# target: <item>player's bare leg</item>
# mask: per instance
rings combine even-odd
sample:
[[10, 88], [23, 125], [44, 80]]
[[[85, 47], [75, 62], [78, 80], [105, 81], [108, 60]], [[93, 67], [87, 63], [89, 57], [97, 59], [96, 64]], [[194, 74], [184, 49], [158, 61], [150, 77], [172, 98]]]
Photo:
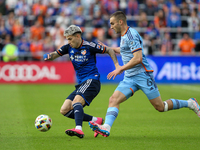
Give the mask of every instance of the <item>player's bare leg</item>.
[[199, 118], [200, 116], [200, 110], [199, 105], [195, 98], [191, 98], [188, 100], [183, 100], [173, 99], [169, 99], [163, 102], [160, 96], [158, 97], [151, 100], [150, 99], [151, 104], [155, 107], [154, 108], [160, 112], [168, 111], [170, 110], [184, 108], [184, 107], [188, 108], [192, 110], [196, 113]]
[[84, 136], [84, 134], [82, 130], [82, 125], [84, 113], [83, 108], [84, 103], [85, 105], [85, 100], [80, 95], [76, 95], [73, 101], [72, 100], [72, 104], [74, 111], [74, 115], [76, 126], [74, 129], [68, 129], [64, 132], [70, 136], [76, 136], [80, 138], [83, 138]]
[[102, 125], [100, 125], [92, 121], [89, 122], [89, 125], [92, 130], [100, 134], [105, 137], [108, 137], [110, 135], [110, 131], [113, 124], [118, 115], [119, 111], [119, 107], [120, 103], [124, 102], [126, 100], [126, 96], [122, 93], [119, 91], [115, 91], [111, 97], [110, 96], [109, 102], [109, 106], [107, 110], [107, 113], [105, 119], [105, 123]]

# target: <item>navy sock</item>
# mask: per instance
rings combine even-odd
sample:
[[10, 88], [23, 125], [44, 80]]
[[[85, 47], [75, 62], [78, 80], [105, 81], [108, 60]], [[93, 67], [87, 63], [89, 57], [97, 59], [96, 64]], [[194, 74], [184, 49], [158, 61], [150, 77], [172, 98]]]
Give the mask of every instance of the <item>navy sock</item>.
[[[74, 119], [74, 110], [69, 110], [71, 111], [67, 112], [64, 116], [68, 117], [69, 118]], [[92, 120], [93, 116], [91, 116], [87, 114], [85, 114], [84, 112], [83, 121], [87, 121], [88, 122]]]
[[64, 116], [69, 118], [74, 119], [74, 110], [71, 110], [64, 115]]
[[92, 120], [93, 116], [91, 116], [87, 114], [84, 113], [83, 121], [87, 121], [88, 122]]
[[75, 103], [73, 105], [74, 110], [74, 114], [76, 126], [82, 126], [83, 118], [84, 115], [83, 108], [82, 104], [79, 102]]

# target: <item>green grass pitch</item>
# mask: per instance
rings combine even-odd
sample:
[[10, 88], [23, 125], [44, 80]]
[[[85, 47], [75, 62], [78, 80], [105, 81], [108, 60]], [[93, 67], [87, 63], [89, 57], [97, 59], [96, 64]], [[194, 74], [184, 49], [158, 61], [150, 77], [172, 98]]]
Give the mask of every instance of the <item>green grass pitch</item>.
[[[60, 108], [68, 94], [74, 90], [74, 85], [40, 84], [0, 84], [0, 150], [94, 150], [133, 150], [131, 149], [140, 150], [199, 150], [200, 138], [200, 120], [195, 113], [187, 108], [161, 113], [156, 111], [145, 96], [141, 91], [136, 92], [135, 95], [120, 105], [119, 115], [113, 125], [110, 136], [106, 138], [100, 135], [94, 139], [93, 132], [85, 121], [83, 124], [83, 131], [86, 136], [82, 139], [66, 135], [64, 131], [75, 127], [75, 123], [74, 120], [66, 118], [60, 114]], [[194, 96], [200, 103], [200, 85], [158, 85], [163, 101], [170, 98], [183, 99], [187, 99]], [[91, 104], [90, 107], [85, 107], [83, 112], [96, 116], [105, 118], [109, 98], [115, 89], [117, 85], [103, 84], [101, 88], [101, 91]], [[37, 131], [34, 125], [35, 118], [41, 114], [47, 114], [52, 118], [53, 122], [52, 128], [47, 132], [43, 132]]]

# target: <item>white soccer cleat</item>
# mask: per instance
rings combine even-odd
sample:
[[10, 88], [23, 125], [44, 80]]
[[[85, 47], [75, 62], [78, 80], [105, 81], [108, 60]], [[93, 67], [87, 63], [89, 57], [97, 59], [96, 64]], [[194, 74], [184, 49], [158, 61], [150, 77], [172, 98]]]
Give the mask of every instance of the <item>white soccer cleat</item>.
[[199, 105], [195, 98], [191, 98], [187, 101], [190, 102], [191, 102], [192, 105], [191, 105], [190, 109], [194, 111], [197, 115], [199, 118], [200, 116], [200, 110]]

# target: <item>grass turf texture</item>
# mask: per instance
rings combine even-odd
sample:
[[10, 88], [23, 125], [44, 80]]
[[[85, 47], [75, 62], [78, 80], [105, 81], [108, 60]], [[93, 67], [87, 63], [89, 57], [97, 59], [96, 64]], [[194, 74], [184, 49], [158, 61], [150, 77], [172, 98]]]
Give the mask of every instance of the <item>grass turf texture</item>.
[[[75, 123], [74, 120], [66, 118], [59, 113], [60, 108], [68, 94], [74, 90], [74, 85], [33, 85], [1, 84], [0, 87], [0, 142], [0, 150], [56, 150], [60, 149], [83, 150], [92, 150], [90, 149], [101, 150], [107, 149], [112, 150], [128, 150], [132, 149], [143, 150], [180, 150], [186, 150], [190, 149], [195, 150], [199, 150], [200, 128], [200, 120], [195, 113], [187, 108], [161, 113], [157, 112], [149, 102], [145, 95], [140, 91], [136, 92], [134, 96], [127, 101], [121, 104], [119, 114], [112, 128], [110, 136], [106, 138], [100, 135], [94, 139], [93, 132], [85, 121], [83, 124], [83, 129], [85, 136], [83, 139], [66, 135], [64, 131], [75, 127]], [[195, 96], [200, 103], [200, 85], [158, 85], [163, 101], [169, 98], [186, 99]], [[111, 85], [103, 84], [99, 94], [92, 103], [90, 107], [85, 107], [83, 112], [96, 116], [105, 118], [109, 98], [113, 92], [117, 85]], [[47, 132], [39, 132], [34, 126], [34, 121], [39, 114], [47, 114], [52, 118], [53, 122], [52, 128]]]

